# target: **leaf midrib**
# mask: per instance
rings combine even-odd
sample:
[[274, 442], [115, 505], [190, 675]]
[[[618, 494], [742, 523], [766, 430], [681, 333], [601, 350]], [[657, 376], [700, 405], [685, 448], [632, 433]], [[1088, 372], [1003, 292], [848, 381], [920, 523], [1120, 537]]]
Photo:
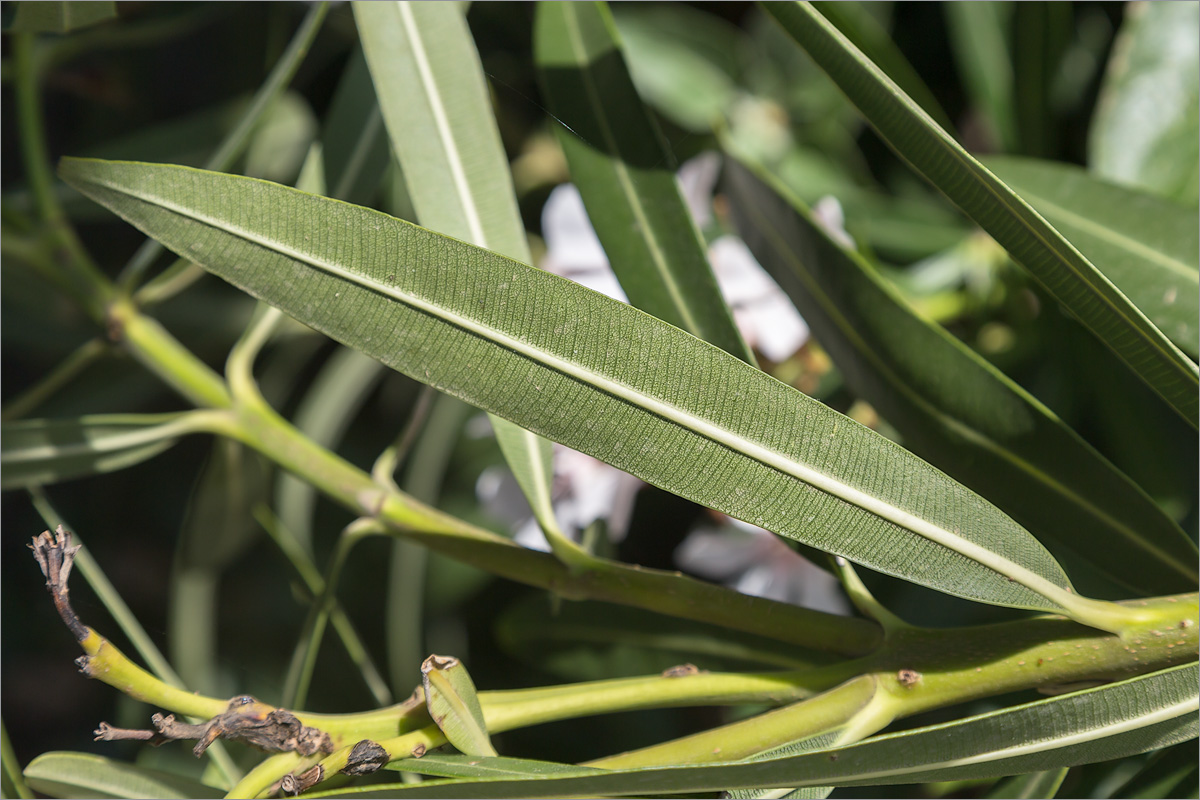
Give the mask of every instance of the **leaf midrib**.
[[[1153, 543], [1149, 542], [1124, 523], [1008, 448], [1004, 447], [981, 431], [933, 405], [898, 376], [874, 348], [870, 347], [810, 273], [785, 245], [782, 236], [756, 206], [752, 205], [760, 230], [768, 234], [776, 251], [796, 266], [794, 272], [803, 280], [805, 287], [821, 305], [863, 358], [872, 363], [880, 374], [886, 377], [893, 388], [931, 416], [956, 432], [1047, 485], [1120, 533], [1133, 546], [1152, 554], [1188, 579], [1194, 579], [1195, 575], [1188, 567]], [[1052, 413], [1033, 397], [1026, 397], [1030, 405], [1048, 415]], [[951, 337], [943, 336], [949, 346], [958, 348], [959, 344]], [[886, 286], [880, 286], [881, 291], [892, 294]]]
[[858, 781], [945, 769], [1004, 760], [1049, 750], [1055, 750], [1096, 741], [1168, 721], [1200, 709], [1200, 697], [1193, 696], [1141, 715], [1051, 739], [1025, 743], [961, 758], [915, 764], [907, 767], [854, 773], [853, 780]]
[[[1075, 607], [1080, 599], [1029, 569], [938, 526], [713, 423], [679, 407], [549, 352], [418, 296], [384, 284], [273, 239], [158, 196], [92, 176], [89, 181], [108, 190], [140, 200], [280, 254], [372, 292], [383, 295], [507, 349], [555, 371], [684, 428], [781, 473], [786, 474], [1007, 577], [1049, 600], [1054, 605], [1044, 608], [1049, 611]], [[532, 269], [499, 254], [491, 254], [507, 260], [520, 269]], [[393, 224], [411, 225], [391, 217]]]
[[415, 65], [435, 122], [439, 139], [453, 178], [454, 187], [464, 214], [472, 242], [482, 247], [488, 247], [488, 240], [479, 215], [444, 106], [441, 100], [441, 94], [433, 74], [420, 33], [409, 2], [397, 2], [406, 37], [411, 45]]
[[588, 100], [599, 124], [605, 145], [616, 158], [608, 159], [637, 222], [637, 230], [642, 233], [657, 273], [662, 281], [673, 306], [687, 330], [698, 337], [703, 338], [703, 329], [692, 313], [674, 276], [667, 263], [667, 259], [658, 241], [655, 226], [650, 223], [640, 197], [636, 191], [609, 122], [606, 106], [600, 99], [591, 71], [588, 67], [587, 52], [582, 40], [578, 17], [572, 3], [566, 3], [563, 7], [572, 50], [578, 59], [580, 75], [587, 89]]

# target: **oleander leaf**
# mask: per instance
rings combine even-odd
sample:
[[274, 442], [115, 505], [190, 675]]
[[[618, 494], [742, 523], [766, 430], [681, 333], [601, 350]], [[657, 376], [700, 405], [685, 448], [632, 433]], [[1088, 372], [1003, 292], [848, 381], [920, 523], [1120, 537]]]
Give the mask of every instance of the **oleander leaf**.
[[1079, 614], [1088, 601], [1073, 595], [1059, 565], [1035, 539], [991, 504], [892, 442], [728, 354], [647, 314], [548, 273], [376, 212], [257, 180], [172, 166], [65, 159], [59, 172], [70, 184], [205, 268], [310, 325], [424, 382], [697, 502], [889, 574], [982, 602]]
[[149, 459], [170, 447], [180, 436], [200, 430], [192, 412], [156, 415], [93, 415], [70, 419], [33, 419], [5, 423], [0, 430], [0, 464], [2, 468], [0, 487], [7, 489], [49, 484], [93, 474], [115, 471]]
[[1077, 247], [1107, 278], [1182, 350], [1195, 357], [1200, 337], [1200, 230], [1196, 223], [1196, 209], [1140, 190], [1124, 188], [1099, 178], [1074, 165], [1008, 156], [984, 158], [984, 164], [1018, 193]]
[[75, 752], [48, 752], [37, 757], [25, 768], [24, 775], [30, 787], [46, 795], [63, 798], [144, 798], [151, 800], [158, 798], [208, 798], [220, 795], [222, 790], [181, 776], [95, 755]]
[[632, 304], [754, 364], [754, 358], [737, 329], [708, 262], [705, 245], [683, 198], [672, 167], [673, 161], [662, 136], [634, 87], [611, 14], [604, 3], [540, 3], [535, 21], [535, 54], [550, 110], [567, 126], [554, 128], [591, 221], [620, 283]]

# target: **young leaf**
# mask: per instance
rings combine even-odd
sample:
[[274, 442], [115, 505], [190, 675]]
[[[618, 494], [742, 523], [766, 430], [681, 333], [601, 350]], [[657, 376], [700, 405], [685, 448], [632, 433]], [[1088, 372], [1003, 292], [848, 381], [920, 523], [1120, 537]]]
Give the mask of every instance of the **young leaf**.
[[1196, 357], [1200, 314], [1200, 231], [1196, 223], [1196, 209], [1147, 193], [1118, 186], [1072, 165], [1006, 156], [984, 158], [984, 164], [1026, 200], [1076, 247], [1181, 349]]
[[753, 364], [753, 356], [743, 341], [724, 302], [707, 259], [704, 244], [680, 192], [665, 143], [632, 83], [609, 9], [602, 3], [540, 3], [535, 21], [535, 52], [543, 85], [552, 112], [565, 124], [555, 129], [590, 219], [622, 286], [632, 304]]
[[1148, 594], [1194, 589], [1197, 578], [1195, 545], [1141, 488], [1113, 466], [1036, 399], [940, 327], [917, 317], [856, 253], [841, 247], [825, 234], [805, 206], [760, 169], [750, 170], [734, 162], [727, 170], [733, 216], [752, 251], [794, 301], [853, 389], [873, 404], [902, 433], [909, 448], [989, 498], [1056, 551], [1065, 548], [1118, 583]]
[[6, 423], [0, 429], [0, 462], [3, 466], [0, 487], [7, 489], [49, 484], [83, 476], [119, 470], [151, 458], [171, 446], [180, 436], [206, 429], [202, 417], [192, 412], [156, 415], [94, 415], [65, 420], [32, 419]]
[[260, 181], [180, 167], [65, 159], [59, 171], [70, 184], [209, 270], [310, 325], [415, 378], [612, 464], [676, 494], [889, 574], [985, 603], [1058, 611], [1107, 613], [1071, 593], [1061, 569], [1035, 539], [989, 503], [893, 443], [727, 354], [643, 312], [536, 269], [379, 213]]
[[891, 147], [995, 239], [1061, 303], [1117, 355], [1194, 428], [1200, 423], [1200, 370], [1061, 235], [927, 116], [915, 103], [811, 6], [800, 2], [765, 3], [766, 9], [840, 87]]
[[475, 756], [498, 756], [489, 739], [482, 709], [472, 680], [465, 667], [458, 658], [431, 655], [423, 663], [421, 669], [426, 701], [430, 716], [446, 736], [447, 740], [466, 755]]

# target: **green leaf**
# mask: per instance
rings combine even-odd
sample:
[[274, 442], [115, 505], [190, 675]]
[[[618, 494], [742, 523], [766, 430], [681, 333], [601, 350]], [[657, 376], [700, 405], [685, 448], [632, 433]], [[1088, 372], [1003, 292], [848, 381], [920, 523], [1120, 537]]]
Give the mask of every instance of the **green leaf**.
[[95, 755], [72, 752], [50, 752], [38, 756], [26, 768], [24, 774], [30, 786], [41, 793], [60, 798], [173, 798], [209, 798], [221, 795], [221, 790], [196, 781], [169, 773], [145, 768]]
[[496, 756], [497, 752], [490, 742], [484, 717], [474, 684], [464, 665], [457, 658], [431, 655], [423, 663], [421, 669], [426, 701], [430, 716], [442, 731], [450, 743], [465, 754], [471, 756]]
[[1068, 767], [1053, 769], [1013, 776], [1002, 781], [988, 792], [987, 798], [1026, 798], [1042, 800], [1049, 800], [1055, 797], [1068, 771]]
[[835, 243], [819, 226], [805, 206], [759, 168], [753, 173], [736, 163], [730, 166], [731, 211], [751, 250], [793, 300], [854, 391], [869, 401], [900, 431], [910, 449], [989, 498], [1056, 551], [1066, 549], [1121, 584], [1147, 594], [1194, 589], [1197, 578], [1195, 545], [1140, 487], [1113, 466], [1034, 397], [940, 327], [919, 318], [858, 254]]
[[706, 11], [682, 4], [639, 4], [619, 3], [611, 9], [622, 44], [623, 56], [640, 97], [674, 123], [699, 134], [707, 133], [738, 95], [735, 81], [738, 69], [737, 54], [746, 43], [744, 33], [724, 20]]
[[546, 96], [552, 112], [566, 125], [555, 129], [589, 216], [617, 276], [632, 304], [753, 364], [753, 355], [741, 338], [719, 290], [707, 258], [705, 246], [679, 190], [665, 142], [638, 95], [627, 70], [611, 15], [603, 3], [540, 3], [535, 23], [535, 54]]
[[1103, 615], [1109, 611], [1072, 594], [1059, 566], [1031, 536], [993, 506], [890, 441], [714, 347], [639, 311], [563, 279], [373, 211], [252, 179], [171, 166], [65, 159], [59, 169], [63, 179], [202, 266], [338, 340], [351, 344], [400, 371], [685, 497], [883, 572], [968, 598], [1001, 605]]
[[241, 443], [223, 438], [216, 438], [185, 508], [169, 584], [168, 625], [167, 635], [172, 663], [178, 665], [183, 682], [194, 691], [211, 695], [232, 694], [237, 687], [222, 686], [219, 680], [217, 615], [222, 574], [253, 542], [260, 530], [250, 514], [253, 506], [263, 501], [266, 488], [266, 472], [262, 457]]
[[769, 3], [764, 6], [849, 97], [890, 146], [995, 239], [1061, 303], [1116, 354], [1195, 429], [1200, 413], [1200, 370], [1133, 306], [1104, 276], [1025, 203], [961, 147], [825, 19], [805, 3]]
[[21, 2], [17, 4], [17, 10], [14, 22], [8, 30], [15, 32], [42, 33], [65, 33], [98, 24], [118, 16], [115, 2], [108, 0], [90, 0], [83, 2], [76, 0], [53, 0], [49, 2]]
[[1011, 157], [989, 157], [983, 163], [1014, 190], [1060, 232], [1181, 349], [1196, 357], [1200, 332], [1200, 231], [1196, 223], [1196, 209], [1139, 191], [1123, 188], [1095, 177], [1080, 168], [1067, 164]]
[[1197, 763], [1195, 744], [1182, 744], [1166, 748], [1152, 755], [1136, 774], [1109, 796], [1123, 798], [1163, 798], [1188, 796], [1188, 790], [1195, 794]]
[[948, 131], [953, 131], [953, 125], [931, 89], [926, 84], [881, 23], [877, 16], [867, 9], [868, 3], [839, 0], [820, 0], [813, 5], [851, 41], [876, 63], [940, 125]]
[[391, 770], [440, 777], [487, 777], [496, 778], [503, 777], [549, 775], [567, 773], [576, 775], [582, 772], [603, 773], [602, 769], [590, 769], [576, 765], [528, 759], [501, 757], [486, 757], [434, 753], [418, 758], [403, 759], [391, 762], [385, 768]]
[[7, 489], [49, 484], [93, 474], [115, 471], [149, 459], [171, 446], [180, 436], [204, 430], [203, 420], [193, 412], [151, 415], [94, 415], [62, 420], [36, 419], [5, 423], [0, 430], [0, 463], [3, 467], [0, 487]]
[[325, 157], [325, 183], [327, 190], [323, 194], [357, 204], [368, 204], [379, 188], [390, 157], [389, 146], [381, 114], [362, 49], [358, 47], [351, 56], [332, 98], [321, 135]]
[[[1121, 758], [1196, 738], [1199, 669], [1191, 663], [1095, 689], [1034, 702], [947, 723], [880, 736], [852, 745], [771, 759], [689, 767], [675, 766], [611, 771], [601, 775], [552, 775], [520, 779], [471, 779], [419, 784], [363, 787], [361, 791], [336, 790], [342, 795], [405, 797], [552, 797], [633, 794], [640, 796], [720, 790], [730, 787], [868, 786], [998, 777]], [[313, 797], [330, 796], [318, 791]]]
[[1193, 2], [1131, 4], [1125, 7], [1125, 19], [1115, 43], [1090, 130], [1088, 166], [1101, 177], [1195, 205], [1200, 185], [1200, 148], [1196, 147], [1200, 126], [1200, 46], [1194, 33], [1200, 23], [1200, 4]]
[[[1013, 67], [1007, 36], [1011, 29], [1013, 5], [1002, 2], [946, 3], [941, 6], [950, 33], [949, 40], [955, 59], [976, 113], [981, 114], [994, 146], [1005, 151], [1015, 150], [1017, 142], [1016, 117], [1013, 94]], [[879, 64], [890, 74], [887, 65]]]
[[[513, 189], [507, 160], [491, 108], [481, 64], [463, 13], [452, 4], [399, 2], [395, 3], [355, 2], [354, 9], [363, 46], [390, 139], [402, 167], [416, 214], [424, 226], [527, 263], [531, 260]], [[555, 553], [566, 562], [582, 560], [577, 549], [558, 528], [551, 501], [552, 451], [550, 443], [495, 415], [490, 419], [500, 447]]]

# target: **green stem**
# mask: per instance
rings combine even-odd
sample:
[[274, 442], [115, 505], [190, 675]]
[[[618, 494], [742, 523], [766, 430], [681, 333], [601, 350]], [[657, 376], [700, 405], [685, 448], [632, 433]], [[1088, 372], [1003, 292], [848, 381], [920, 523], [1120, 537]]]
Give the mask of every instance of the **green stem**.
[[27, 177], [38, 214], [56, 243], [58, 252], [55, 261], [63, 270], [62, 283], [69, 287], [73, 298], [96, 321], [103, 320], [105, 307], [112, 294], [112, 287], [87, 254], [70, 225], [54, 191], [54, 178], [45, 141], [44, 126], [39, 98], [39, 79], [35, 50], [37, 43], [34, 33], [18, 33], [13, 36], [14, 86], [20, 143]]
[[336, 603], [335, 595], [338, 582], [350, 550], [365, 536], [376, 531], [378, 524], [373, 521], [358, 519], [347, 526], [340, 537], [323, 582], [323, 587], [312, 603], [285, 681], [282, 705], [289, 708], [301, 708], [304, 704], [327, 622]]
[[175, 339], [156, 321], [141, 314], [128, 301], [115, 301], [109, 311], [110, 330], [124, 341], [130, 352], [148, 368], [184, 397], [198, 406], [225, 409], [232, 408], [233, 400], [225, 383], [217, 373], [198, 359]]
[[17, 758], [8, 735], [7, 729], [0, 720], [0, 766], [2, 766], [5, 783], [5, 795], [10, 796], [14, 795], [22, 800], [27, 800], [35, 796], [24, 781], [22, 768]]
[[[388, 706], [394, 704], [394, 697], [367, 650], [349, 617], [336, 599], [331, 614], [331, 622], [349, 656], [363, 678], [365, 684], [379, 706]], [[278, 520], [264, 504], [255, 508], [254, 515], [287, 559], [293, 566], [308, 590], [311, 602], [324, 592], [324, 579], [298, 541]]]
[[[329, 10], [329, 2], [321, 2], [312, 6], [285, 51], [235, 127], [205, 164], [204, 169], [224, 172], [228, 170], [249, 144], [252, 135], [265, 114], [288, 86], [307, 54]], [[128, 295], [141, 276], [164, 248], [155, 240], [147, 239], [119, 274], [118, 283], [123, 295]]]
[[89, 366], [111, 350], [111, 345], [96, 337], [84, 343], [61, 362], [44, 378], [8, 403], [0, 414], [0, 420], [7, 422], [24, 417], [66, 386]]
[[811, 737], [842, 727], [871, 702], [879, 688], [873, 675], [862, 675], [822, 694], [789, 706], [725, 726], [647, 748], [588, 762], [584, 766], [612, 769], [623, 769], [654, 766], [665, 764], [719, 762], [743, 759], [785, 743]]

